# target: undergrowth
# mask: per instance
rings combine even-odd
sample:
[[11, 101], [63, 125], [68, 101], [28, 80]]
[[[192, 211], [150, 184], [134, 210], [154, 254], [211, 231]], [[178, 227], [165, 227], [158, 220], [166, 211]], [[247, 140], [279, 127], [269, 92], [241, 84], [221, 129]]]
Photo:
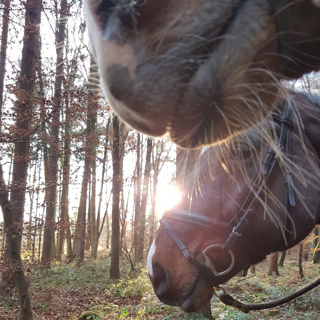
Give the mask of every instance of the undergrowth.
[[[78, 319], [79, 315], [85, 312], [93, 312], [97, 315], [96, 319], [150, 320], [157, 319], [172, 320], [176, 319], [195, 320], [204, 320], [205, 318], [199, 314], [185, 314], [180, 309], [162, 304], [154, 294], [144, 266], [139, 267], [129, 276], [130, 266], [122, 260], [121, 267], [122, 279], [117, 281], [109, 279], [109, 269], [110, 261], [106, 259], [93, 260], [89, 259], [78, 269], [72, 264], [64, 264], [58, 263], [45, 273], [36, 265], [30, 265], [27, 274], [30, 280], [30, 287], [35, 315], [35, 319]], [[299, 280], [296, 263], [291, 261], [285, 264], [285, 268], [280, 270], [281, 275], [277, 277], [267, 276], [267, 268], [266, 263], [259, 264], [255, 275], [249, 275], [245, 278], [236, 277], [224, 286], [227, 292], [242, 302], [253, 303], [258, 303], [277, 299], [296, 290], [305, 284], [320, 276], [320, 267], [307, 262], [304, 267], [306, 279]], [[319, 319], [320, 301], [320, 289], [314, 289], [313, 291], [298, 299], [281, 307], [269, 310], [252, 312], [245, 314], [223, 304], [214, 297], [211, 302], [212, 312], [216, 320], [262, 320], [273, 319], [312, 320]], [[18, 318], [18, 300], [14, 292], [9, 295], [3, 292], [0, 298], [0, 319], [12, 320]]]

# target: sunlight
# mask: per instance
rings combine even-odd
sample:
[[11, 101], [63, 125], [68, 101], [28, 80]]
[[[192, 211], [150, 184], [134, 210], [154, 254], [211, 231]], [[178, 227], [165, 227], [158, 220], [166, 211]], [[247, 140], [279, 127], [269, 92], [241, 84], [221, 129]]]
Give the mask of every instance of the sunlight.
[[181, 197], [181, 193], [179, 189], [174, 185], [166, 183], [159, 183], [158, 186], [157, 190], [156, 205], [156, 210], [159, 217], [161, 217], [165, 211], [177, 204], [180, 201]]

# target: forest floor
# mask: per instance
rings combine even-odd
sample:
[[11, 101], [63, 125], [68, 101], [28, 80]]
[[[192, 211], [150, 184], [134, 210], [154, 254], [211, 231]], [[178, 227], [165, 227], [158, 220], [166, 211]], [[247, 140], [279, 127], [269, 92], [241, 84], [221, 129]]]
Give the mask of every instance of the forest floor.
[[[26, 267], [26, 273], [29, 280], [35, 317], [35, 319], [78, 319], [83, 312], [93, 312], [99, 315], [98, 319], [150, 320], [157, 319], [173, 320], [178, 319], [191, 319], [204, 320], [203, 316], [192, 314], [188, 315], [175, 308], [164, 305], [155, 296], [148, 278], [146, 269], [142, 267], [128, 275], [130, 268], [128, 262], [121, 263], [122, 280], [116, 282], [109, 280], [109, 258], [101, 258], [96, 260], [88, 259], [82, 267], [78, 268], [71, 264], [56, 263], [45, 275], [36, 264], [31, 264]], [[280, 269], [280, 276], [276, 277], [267, 275], [268, 269], [267, 263], [263, 262], [256, 266], [256, 271], [255, 275], [249, 274], [245, 277], [236, 277], [223, 286], [227, 292], [242, 302], [253, 303], [259, 303], [280, 298], [306, 284], [320, 276], [320, 265], [315, 265], [310, 262], [303, 262], [305, 279], [299, 279], [297, 260], [291, 255], [286, 258], [285, 267]], [[320, 300], [320, 287], [296, 300], [283, 306], [265, 311], [255, 311], [245, 314], [225, 306], [214, 297], [211, 302], [212, 312], [216, 320], [265, 320], [269, 319], [312, 320], [319, 320]], [[3, 289], [0, 295], [0, 320], [7, 320], [18, 319], [19, 312], [17, 296], [12, 292], [9, 296]]]

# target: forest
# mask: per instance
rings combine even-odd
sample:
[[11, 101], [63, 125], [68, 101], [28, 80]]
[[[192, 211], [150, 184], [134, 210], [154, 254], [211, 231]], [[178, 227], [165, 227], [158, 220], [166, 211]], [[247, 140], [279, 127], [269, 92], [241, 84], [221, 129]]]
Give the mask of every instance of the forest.
[[[179, 201], [181, 194], [176, 176], [179, 150], [166, 138], [151, 138], [138, 133], [121, 122], [112, 112], [101, 91], [97, 66], [90, 50], [82, 4], [79, 0], [4, 0], [0, 2], [1, 28], [0, 89], [0, 247], [1, 290], [0, 295], [0, 319], [206, 319], [201, 313], [188, 315], [178, 309], [161, 304], [154, 294], [146, 271], [146, 256], [158, 227], [158, 221], [164, 211]], [[273, 255], [245, 277], [237, 277], [228, 284], [232, 293], [248, 300], [261, 301], [267, 296], [278, 297], [319, 275], [319, 226], [299, 247], [281, 255], [283, 264], [278, 268], [278, 255]], [[317, 288], [312, 294], [283, 308], [245, 315], [214, 300], [211, 307], [214, 319], [288, 319], [316, 319], [320, 305], [320, 292]], [[314, 76], [297, 83], [288, 85], [318, 90], [318, 77]]]

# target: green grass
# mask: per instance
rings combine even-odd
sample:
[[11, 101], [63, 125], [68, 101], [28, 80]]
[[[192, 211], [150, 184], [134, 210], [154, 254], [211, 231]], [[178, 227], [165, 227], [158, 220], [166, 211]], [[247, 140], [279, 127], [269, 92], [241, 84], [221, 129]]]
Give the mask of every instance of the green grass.
[[[133, 320], [172, 319], [201, 320], [205, 319], [201, 315], [183, 313], [180, 309], [164, 305], [154, 295], [146, 270], [143, 266], [130, 277], [128, 277], [129, 267], [123, 260], [121, 264], [122, 280], [114, 281], [109, 279], [109, 269], [110, 261], [106, 258], [96, 260], [87, 260], [82, 267], [77, 268], [72, 264], [57, 264], [45, 274], [35, 265], [29, 266], [27, 275], [30, 280], [30, 287], [35, 315], [35, 319], [76, 319], [84, 312], [93, 312], [100, 316], [96, 319], [109, 319], [114, 320], [118, 319]], [[285, 268], [280, 270], [280, 277], [267, 276], [267, 264], [263, 263], [257, 266], [257, 274], [249, 275], [245, 278], [236, 277], [224, 286], [227, 292], [242, 302], [251, 303], [258, 303], [276, 299], [296, 290], [300, 287], [320, 276], [320, 266], [305, 262], [304, 269], [306, 279], [300, 280], [298, 276], [296, 261], [285, 262]], [[312, 320], [319, 319], [320, 301], [320, 289], [317, 288], [304, 296], [284, 306], [269, 310], [252, 312], [245, 314], [224, 305], [214, 297], [211, 304], [213, 314], [217, 320], [264, 320], [271, 319]], [[18, 315], [18, 309], [17, 296], [4, 296], [0, 300], [0, 319], [16, 319]]]

